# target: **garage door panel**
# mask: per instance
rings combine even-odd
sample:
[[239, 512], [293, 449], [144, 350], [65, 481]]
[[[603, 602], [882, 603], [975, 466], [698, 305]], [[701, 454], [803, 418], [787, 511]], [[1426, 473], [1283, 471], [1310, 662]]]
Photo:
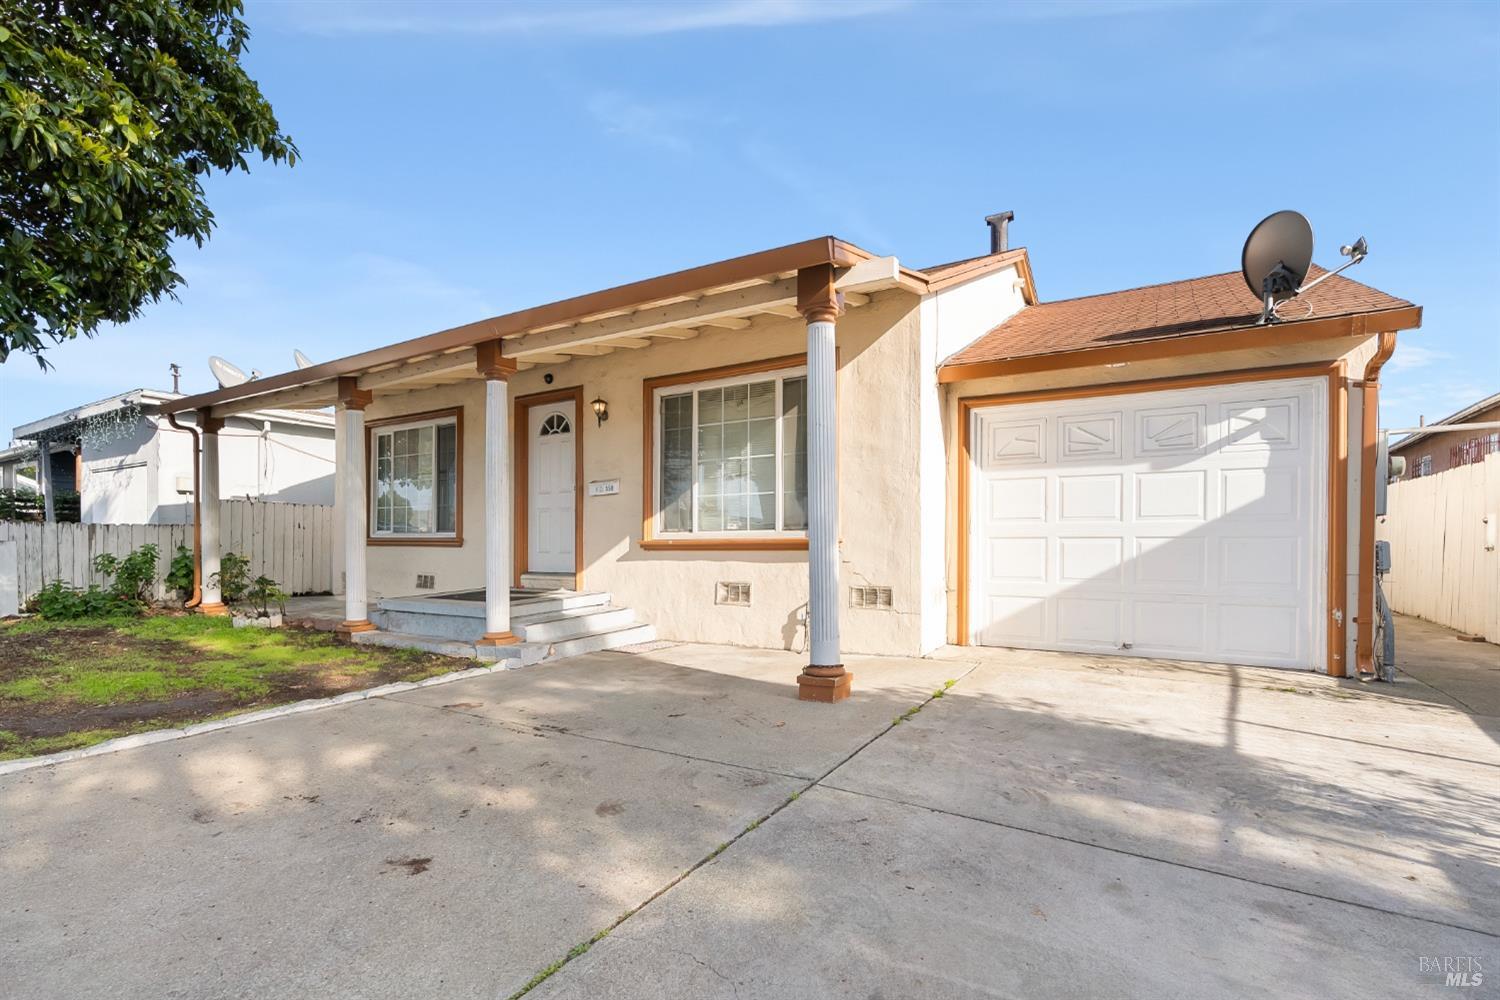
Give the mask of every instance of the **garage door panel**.
[[1056, 600], [1057, 624], [1056, 641], [1061, 645], [1080, 647], [1094, 647], [1112, 650], [1118, 649], [1121, 643], [1121, 622], [1123, 601], [1119, 598], [1092, 598], [1065, 596]]
[[1060, 462], [1096, 461], [1103, 459], [1119, 459], [1121, 455], [1121, 414], [1117, 411], [1058, 418], [1059, 442], [1058, 457]]
[[1168, 407], [1147, 407], [1136, 411], [1135, 456], [1150, 459], [1160, 456], [1191, 454], [1202, 451], [1206, 442], [1207, 407], [1202, 405]]
[[1046, 626], [1048, 601], [1042, 596], [992, 595], [987, 602], [987, 623], [982, 634], [983, 641], [990, 644], [1040, 644], [1048, 639]]
[[1201, 590], [1206, 587], [1209, 579], [1207, 569], [1208, 547], [1203, 537], [1165, 537], [1137, 536], [1136, 541], [1136, 555], [1133, 568], [1135, 582], [1141, 586]]
[[1202, 469], [1164, 472], [1141, 472], [1135, 476], [1136, 496], [1135, 517], [1140, 520], [1204, 520], [1206, 505], [1206, 471]]
[[1250, 662], [1262, 662], [1274, 665], [1294, 665], [1299, 658], [1300, 613], [1296, 607], [1222, 602], [1218, 609], [1218, 649]]
[[989, 539], [989, 579], [994, 582], [1003, 583], [1026, 582], [1045, 583], [1048, 579], [1048, 551], [1050, 547], [1050, 539], [1043, 537], [1007, 537]]
[[1203, 656], [1209, 651], [1207, 641], [1209, 609], [1205, 603], [1177, 597], [1171, 600], [1150, 600], [1138, 599], [1133, 602], [1133, 651], [1146, 655], [1161, 653], [1172, 655]]
[[1294, 397], [1226, 403], [1224, 407], [1226, 430], [1225, 450], [1230, 452], [1248, 450], [1292, 450], [1298, 447], [1298, 400]]
[[1119, 536], [1107, 537], [1063, 537], [1058, 540], [1059, 581], [1067, 584], [1090, 583], [1103, 583], [1117, 586], [1122, 583], [1126, 564], [1124, 558], [1124, 539]]
[[974, 641], [990, 644], [1095, 651], [1118, 651], [1202, 661], [1319, 667], [1326, 623], [1327, 471], [1326, 380], [1292, 379], [1245, 385], [1159, 391], [1085, 400], [1050, 401], [975, 409], [972, 439], [986, 443], [974, 456], [970, 607]]
[[1049, 483], [1047, 477], [1034, 477], [1010, 479], [990, 479], [986, 485], [988, 495], [986, 507], [988, 521], [1045, 521], [1047, 517], [1047, 499]]
[[1299, 516], [1298, 501], [1300, 477], [1295, 468], [1234, 468], [1220, 471], [1220, 492], [1224, 516], [1238, 519], [1284, 520]]
[[1123, 473], [1100, 475], [1060, 476], [1058, 511], [1060, 520], [1093, 520], [1116, 521], [1122, 516], [1124, 481]]
[[1225, 590], [1270, 588], [1286, 593], [1296, 590], [1302, 574], [1300, 539], [1293, 537], [1252, 536], [1220, 538], [1219, 581]]
[[992, 424], [983, 440], [986, 446], [983, 455], [985, 468], [1034, 464], [1041, 464], [1047, 460], [1046, 444], [1048, 419], [1039, 419]]

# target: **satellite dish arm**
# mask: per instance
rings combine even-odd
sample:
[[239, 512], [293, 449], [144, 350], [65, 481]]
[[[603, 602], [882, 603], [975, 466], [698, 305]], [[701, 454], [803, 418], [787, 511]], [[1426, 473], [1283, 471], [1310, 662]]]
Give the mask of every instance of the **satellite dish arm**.
[[1341, 253], [1350, 258], [1347, 262], [1335, 269], [1326, 273], [1312, 281], [1305, 284], [1298, 288], [1296, 294], [1300, 295], [1308, 291], [1324, 281], [1361, 262], [1368, 255], [1368, 247], [1364, 238], [1360, 237], [1355, 243], [1341, 248]]

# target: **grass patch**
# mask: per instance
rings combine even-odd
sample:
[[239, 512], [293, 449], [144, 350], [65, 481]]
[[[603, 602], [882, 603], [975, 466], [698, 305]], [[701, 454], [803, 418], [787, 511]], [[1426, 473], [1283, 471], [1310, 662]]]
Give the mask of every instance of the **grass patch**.
[[0, 760], [85, 746], [131, 732], [180, 725], [287, 702], [333, 695], [389, 682], [416, 680], [461, 668], [458, 661], [421, 652], [349, 645], [328, 633], [290, 629], [235, 629], [227, 618], [167, 614], [137, 618], [50, 622], [34, 618], [0, 625]]

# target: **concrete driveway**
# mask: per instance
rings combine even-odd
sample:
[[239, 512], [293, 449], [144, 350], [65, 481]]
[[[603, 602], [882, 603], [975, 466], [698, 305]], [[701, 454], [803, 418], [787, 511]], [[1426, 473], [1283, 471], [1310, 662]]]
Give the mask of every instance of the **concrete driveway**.
[[[1500, 721], [1424, 682], [1365, 688], [1305, 674], [988, 650], [925, 660], [853, 659], [857, 697], [836, 707], [795, 701], [796, 655], [680, 645], [647, 654], [600, 653], [0, 778], [0, 982], [11, 997], [510, 997], [586, 942], [597, 942], [536, 985], [527, 997], [1246, 997], [1488, 996], [1500, 985]], [[1430, 959], [1484, 969], [1482, 988], [1449, 987]]]

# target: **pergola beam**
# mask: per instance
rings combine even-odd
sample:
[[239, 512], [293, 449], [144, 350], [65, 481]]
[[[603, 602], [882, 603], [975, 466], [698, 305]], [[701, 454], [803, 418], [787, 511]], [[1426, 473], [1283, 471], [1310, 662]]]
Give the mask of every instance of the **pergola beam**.
[[316, 409], [332, 405], [337, 399], [337, 383], [332, 380], [320, 382], [230, 401], [211, 407], [210, 416], [219, 419], [248, 412], [266, 409]]
[[570, 349], [582, 345], [598, 344], [623, 335], [642, 335], [666, 328], [703, 325], [713, 320], [740, 317], [766, 311], [771, 306], [794, 304], [796, 300], [796, 280], [779, 280], [733, 291], [707, 295], [693, 301], [639, 310], [631, 314], [572, 326], [565, 329], [506, 339], [505, 356], [522, 357], [530, 354]]
[[393, 385], [459, 369], [473, 370], [477, 358], [474, 347], [432, 356], [422, 360], [401, 364], [391, 368], [359, 376], [358, 385], [360, 389], [372, 389], [388, 387]]

